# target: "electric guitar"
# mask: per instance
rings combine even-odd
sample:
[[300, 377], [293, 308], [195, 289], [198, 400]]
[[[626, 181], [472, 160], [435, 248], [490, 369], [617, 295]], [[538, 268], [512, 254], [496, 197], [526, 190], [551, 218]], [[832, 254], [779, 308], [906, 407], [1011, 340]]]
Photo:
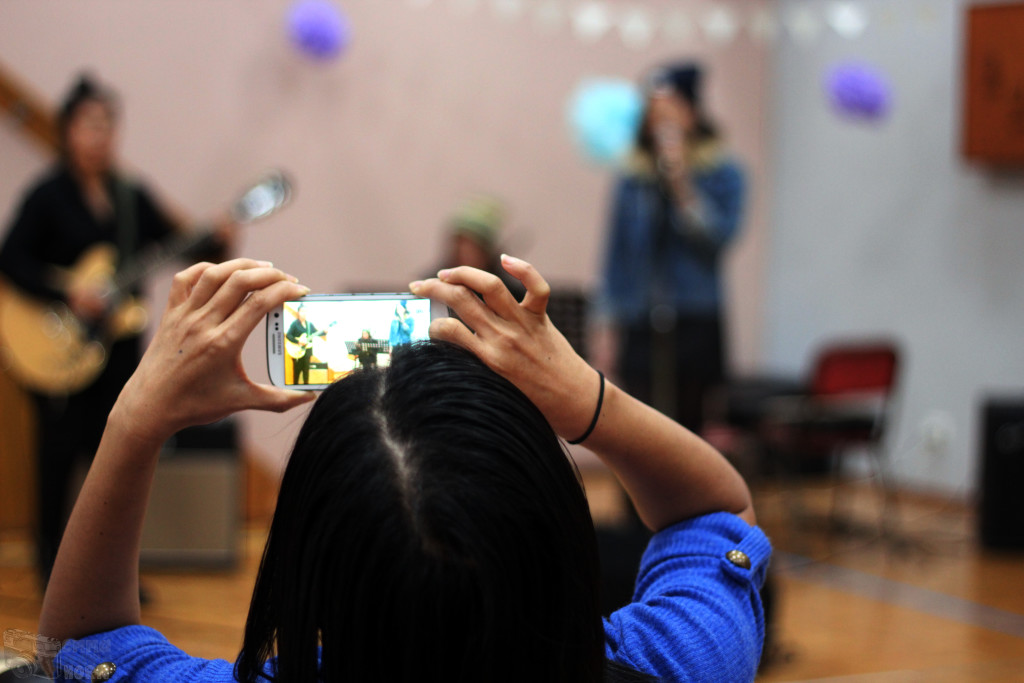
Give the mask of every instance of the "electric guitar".
[[299, 359], [304, 356], [308, 348], [313, 345], [313, 337], [322, 337], [326, 335], [329, 329], [336, 325], [338, 321], [332, 321], [325, 329], [319, 330], [311, 335], [304, 333], [297, 338], [294, 342], [285, 337], [285, 349], [288, 356], [294, 359]]
[[[188, 252], [210, 237], [213, 229], [203, 228], [146, 251], [117, 270], [117, 250], [112, 245], [100, 244], [86, 251], [76, 264], [60, 274], [61, 284], [68, 290], [82, 286], [98, 287], [104, 292], [105, 312], [97, 320], [86, 322], [75, 316], [67, 305], [60, 301], [48, 302], [27, 295], [7, 282], [0, 289], [0, 368], [6, 369], [25, 388], [41, 394], [64, 395], [81, 391], [93, 382], [106, 365], [110, 345], [120, 339], [141, 333], [148, 319], [147, 311], [131, 294], [134, 287], [156, 268]], [[291, 195], [291, 183], [280, 171], [271, 171], [242, 193], [230, 209], [231, 218], [238, 224], [247, 224], [273, 214], [287, 203]]]

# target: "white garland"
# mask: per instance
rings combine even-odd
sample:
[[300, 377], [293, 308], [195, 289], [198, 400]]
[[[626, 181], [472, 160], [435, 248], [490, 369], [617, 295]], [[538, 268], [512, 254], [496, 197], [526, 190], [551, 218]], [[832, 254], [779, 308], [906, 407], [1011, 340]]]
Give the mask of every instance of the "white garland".
[[[831, 33], [845, 40], [856, 40], [875, 27], [894, 28], [896, 20], [892, 9], [882, 10], [876, 18], [863, 2], [857, 0], [809, 1], [768, 7], [736, 0], [698, 6], [683, 0], [667, 8], [663, 2], [657, 8], [640, 0], [631, 3], [618, 0], [402, 0], [409, 8], [446, 10], [457, 16], [484, 14], [508, 24], [525, 21], [540, 33], [550, 35], [566, 34], [584, 43], [594, 44], [612, 36], [628, 48], [643, 50], [655, 43], [682, 44], [702, 39], [714, 46], [725, 47], [744, 39], [766, 44], [787, 39], [800, 45], [810, 45]], [[935, 23], [936, 17], [929, 0], [916, 0], [916, 10], [909, 14], [914, 22]], [[900, 7], [905, 9], [914, 0], [900, 0]]]

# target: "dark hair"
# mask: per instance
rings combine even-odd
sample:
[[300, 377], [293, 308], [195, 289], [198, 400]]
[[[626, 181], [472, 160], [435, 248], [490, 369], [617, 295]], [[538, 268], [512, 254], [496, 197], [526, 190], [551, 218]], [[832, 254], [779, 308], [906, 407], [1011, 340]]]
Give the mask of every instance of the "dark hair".
[[[644, 90], [648, 99], [656, 92], [669, 93], [691, 108], [694, 116], [694, 129], [688, 132], [688, 141], [692, 144], [699, 144], [717, 139], [719, 135], [719, 129], [707, 114], [703, 106], [702, 83], [704, 79], [704, 69], [697, 62], [674, 62], [660, 65], [650, 70], [644, 77]], [[636, 146], [645, 153], [651, 156], [654, 152], [654, 141], [646, 110], [637, 137]]]
[[[719, 129], [701, 108], [691, 104], [694, 114], [694, 129], [688, 132], [687, 141], [691, 144], [699, 144], [713, 141], [719, 138]], [[653, 156], [655, 150], [654, 145], [654, 140], [646, 109], [641, 124], [637, 133], [636, 148], [649, 156]], [[684, 98], [679, 99], [685, 102]]]
[[81, 106], [88, 102], [98, 102], [103, 104], [112, 118], [117, 118], [117, 98], [113, 91], [102, 86], [87, 74], [82, 74], [67, 94], [59, 108], [57, 118], [57, 131], [61, 154], [66, 158], [67, 152], [67, 134], [71, 123]]
[[463, 349], [436, 342], [420, 342], [395, 350], [388, 368], [359, 370], [328, 388], [315, 404], [301, 430], [287, 466], [251, 604], [236, 675], [241, 682], [256, 681], [269, 657], [277, 655], [274, 680], [286, 682], [339, 681], [602, 681], [605, 674], [603, 626], [600, 617], [598, 556], [593, 524], [576, 469], [541, 413], [521, 392]]

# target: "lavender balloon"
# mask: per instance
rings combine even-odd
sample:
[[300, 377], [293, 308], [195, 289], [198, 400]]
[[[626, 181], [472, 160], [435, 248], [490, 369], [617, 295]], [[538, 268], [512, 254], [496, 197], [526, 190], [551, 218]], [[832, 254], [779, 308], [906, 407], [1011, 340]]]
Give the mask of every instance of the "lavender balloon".
[[351, 37], [351, 28], [347, 19], [334, 4], [325, 0], [302, 0], [291, 7], [288, 17], [289, 34], [294, 45], [304, 54], [315, 59], [327, 61], [337, 57], [349, 44]]
[[891, 89], [883, 74], [869, 65], [851, 62], [838, 65], [832, 68], [827, 75], [825, 85], [832, 104], [838, 112], [849, 117], [870, 121], [882, 120], [889, 112], [891, 105]]

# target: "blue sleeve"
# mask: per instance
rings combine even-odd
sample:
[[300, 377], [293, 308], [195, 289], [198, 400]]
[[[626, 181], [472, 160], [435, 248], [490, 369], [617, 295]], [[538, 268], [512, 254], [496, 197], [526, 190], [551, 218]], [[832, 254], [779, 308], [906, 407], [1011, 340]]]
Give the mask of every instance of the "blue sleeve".
[[608, 227], [608, 238], [604, 257], [602, 282], [595, 313], [600, 317], [608, 317], [616, 321], [622, 315], [624, 294], [633, 286], [627, 266], [629, 249], [628, 244], [630, 193], [627, 180], [619, 178], [615, 187]]
[[[771, 553], [770, 543], [761, 530], [730, 514], [716, 513], [680, 523], [659, 532], [652, 539], [641, 561], [633, 602], [604, 620], [607, 658], [670, 682], [699, 681], [703, 683], [753, 681], [763, 646], [764, 618], [759, 593]], [[749, 561], [749, 569], [738, 565], [733, 551], [740, 551]]]
[[[698, 206], [692, 213], [674, 214], [678, 233], [683, 235], [715, 253], [720, 252], [737, 234], [742, 221], [746, 191], [744, 174], [739, 165], [731, 160], [714, 169], [693, 179], [698, 199]], [[695, 229], [686, 229], [685, 223], [695, 223]], [[680, 220], [684, 226], [679, 225]]]
[[112, 631], [96, 634], [80, 639], [67, 641], [54, 661], [54, 681], [91, 681], [92, 672], [100, 663], [109, 662], [116, 666], [116, 671], [111, 681], [130, 681], [134, 683], [194, 682], [233, 683], [233, 663], [220, 659], [211, 660], [192, 657], [168, 642], [164, 636], [154, 629], [143, 626], [127, 626]]

